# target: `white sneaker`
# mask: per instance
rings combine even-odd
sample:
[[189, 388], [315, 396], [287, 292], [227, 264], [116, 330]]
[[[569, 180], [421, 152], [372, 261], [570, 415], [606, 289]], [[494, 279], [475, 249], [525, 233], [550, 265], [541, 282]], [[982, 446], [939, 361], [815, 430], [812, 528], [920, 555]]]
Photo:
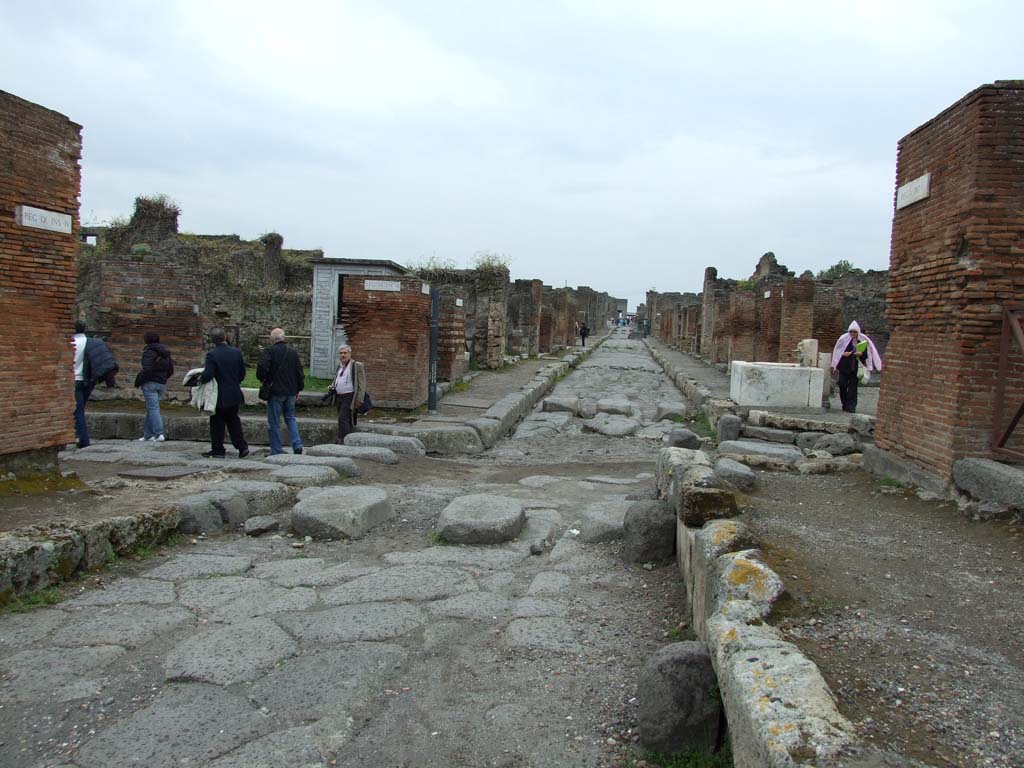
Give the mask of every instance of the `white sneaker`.
[[161, 434], [156, 437], [151, 439], [160, 442], [164, 442], [165, 440], [165, 435]]
[[142, 442], [148, 441], [152, 439], [153, 438], [146, 437], [142, 437], [137, 439], [137, 441]]

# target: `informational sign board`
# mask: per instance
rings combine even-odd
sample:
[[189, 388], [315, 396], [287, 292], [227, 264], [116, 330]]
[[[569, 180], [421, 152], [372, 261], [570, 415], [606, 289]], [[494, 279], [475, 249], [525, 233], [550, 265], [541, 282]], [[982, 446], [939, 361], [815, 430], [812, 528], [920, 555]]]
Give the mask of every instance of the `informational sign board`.
[[901, 209], [921, 200], [928, 198], [930, 191], [930, 173], [927, 173], [903, 185], [898, 188], [897, 193], [896, 206], [897, 210]]
[[384, 291], [401, 292], [401, 282], [397, 281], [371, 280], [364, 280], [364, 289], [368, 291]]
[[21, 226], [35, 228], [65, 234], [72, 234], [72, 216], [18, 204], [15, 208], [16, 223]]

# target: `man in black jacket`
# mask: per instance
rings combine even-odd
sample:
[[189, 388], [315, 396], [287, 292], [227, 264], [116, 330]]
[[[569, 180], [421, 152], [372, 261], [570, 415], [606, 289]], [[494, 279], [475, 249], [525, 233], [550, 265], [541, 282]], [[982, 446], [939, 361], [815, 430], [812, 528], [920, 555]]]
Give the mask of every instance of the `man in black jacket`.
[[104, 379], [108, 387], [116, 386], [114, 378], [119, 369], [112, 352], [103, 340], [86, 336], [86, 324], [82, 321], [75, 321], [75, 334], [72, 340], [75, 349], [74, 358], [75, 390], [76, 406], [74, 415], [77, 445], [80, 448], [88, 447], [91, 443], [85, 416], [86, 405], [97, 382]]
[[205, 367], [200, 379], [204, 383], [216, 379], [218, 389], [216, 409], [210, 417], [211, 450], [201, 455], [210, 458], [224, 458], [226, 454], [224, 444], [225, 427], [230, 435], [233, 446], [238, 450], [239, 458], [245, 458], [250, 452], [244, 437], [238, 409], [244, 402], [241, 385], [246, 373], [246, 367], [242, 354], [237, 348], [227, 345], [225, 331], [220, 327], [214, 327], [209, 334], [209, 339], [215, 346], [206, 354]]
[[283, 453], [280, 429], [282, 413], [288, 429], [294, 454], [302, 454], [303, 447], [295, 415], [296, 396], [304, 387], [304, 372], [297, 351], [287, 343], [283, 328], [274, 328], [270, 333], [271, 345], [263, 349], [256, 370], [257, 377], [269, 392], [267, 399], [268, 435], [271, 455]]

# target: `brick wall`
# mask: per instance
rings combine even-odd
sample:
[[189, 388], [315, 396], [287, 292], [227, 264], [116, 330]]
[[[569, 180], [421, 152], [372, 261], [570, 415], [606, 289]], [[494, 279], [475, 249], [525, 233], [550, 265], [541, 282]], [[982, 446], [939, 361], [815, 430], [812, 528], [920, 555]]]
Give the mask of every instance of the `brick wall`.
[[346, 280], [344, 299], [341, 315], [353, 352], [353, 358], [363, 362], [366, 368], [367, 386], [375, 404], [379, 406], [412, 409], [427, 401], [429, 349], [430, 295], [422, 292], [423, 282], [418, 279], [388, 276], [388, 282], [401, 282], [401, 291], [365, 290], [365, 279]]
[[[4, 332], [0, 337], [0, 353], [4, 361], [4, 373], [0, 380], [0, 453], [10, 458], [28, 451], [41, 451], [40, 460], [50, 461], [55, 448], [73, 441], [74, 382], [71, 337], [73, 333], [77, 264], [77, 232], [79, 221], [81, 127], [64, 116], [0, 90], [0, 297], [4, 310]], [[15, 208], [22, 205], [71, 216], [73, 232], [66, 234], [16, 224]]]
[[[995, 391], [1002, 308], [1024, 298], [1024, 82], [1006, 81], [980, 87], [898, 142], [896, 188], [930, 172], [930, 196], [894, 212], [887, 300], [890, 336], [879, 399], [876, 439], [879, 446], [900, 455], [945, 478], [950, 478], [954, 460], [968, 456], [991, 456], [993, 396]], [[1011, 413], [1024, 398], [1024, 355], [1014, 350], [1008, 381], [1008, 406]]]
[[779, 362], [797, 363], [796, 349], [800, 341], [807, 338], [813, 338], [815, 282], [811, 278], [801, 277], [787, 280], [783, 289], [779, 344]]
[[543, 282], [539, 280], [516, 280], [509, 289], [507, 331], [508, 336], [507, 347], [509, 353], [528, 356], [533, 356], [538, 353], [543, 289]]

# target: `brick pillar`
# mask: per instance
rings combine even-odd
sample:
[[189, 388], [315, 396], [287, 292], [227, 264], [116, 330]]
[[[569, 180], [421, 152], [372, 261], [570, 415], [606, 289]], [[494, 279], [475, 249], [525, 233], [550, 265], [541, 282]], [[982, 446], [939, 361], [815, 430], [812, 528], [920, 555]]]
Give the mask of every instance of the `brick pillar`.
[[25, 460], [42, 468], [52, 468], [57, 448], [73, 441], [74, 384], [72, 339], [76, 296], [80, 184], [81, 126], [53, 111], [0, 90], [0, 294], [5, 326], [0, 341], [4, 370], [0, 380], [0, 453], [5, 459]]
[[[898, 189], [930, 173], [930, 188], [926, 197], [894, 210], [887, 303], [890, 337], [882, 379], [875, 436], [878, 445], [944, 478], [950, 479], [954, 460], [969, 456], [991, 456], [992, 418], [1003, 307], [1024, 299], [1024, 82], [1004, 81], [980, 87], [902, 139], [898, 146], [896, 184]], [[1024, 355], [1014, 349], [1007, 384], [1007, 406], [1011, 413], [1024, 398]], [[1020, 449], [1023, 441], [1017, 436], [1011, 446]]]
[[730, 297], [730, 318], [729, 347], [728, 360], [752, 361], [754, 356], [755, 297], [753, 291], [734, 291]]
[[758, 290], [755, 300], [758, 327], [757, 342], [755, 350], [755, 361], [778, 362], [780, 358], [780, 340], [782, 305], [782, 285], [767, 285]]

